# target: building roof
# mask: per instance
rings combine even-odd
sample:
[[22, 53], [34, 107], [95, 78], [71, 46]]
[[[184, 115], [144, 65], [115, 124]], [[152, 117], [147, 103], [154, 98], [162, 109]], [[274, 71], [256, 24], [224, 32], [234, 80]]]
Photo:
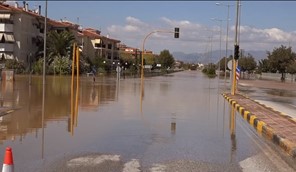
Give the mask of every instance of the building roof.
[[[79, 25], [68, 21], [62, 21], [64, 20], [58, 21], [47, 18], [48, 24], [54, 27], [65, 28], [71, 28], [75, 30], [77, 30], [78, 36], [85, 36], [89, 37], [93, 39], [97, 39], [101, 38], [104, 39], [108, 39], [110, 40], [118, 43], [122, 41], [119, 40], [109, 38], [109, 36], [103, 36], [99, 34], [102, 33], [98, 30], [91, 28], [86, 28], [81, 31], [83, 32], [79, 32]], [[8, 4], [2, 3], [0, 3], [0, 11], [15, 12], [21, 13], [25, 13], [32, 16], [37, 17], [44, 18], [44, 16], [40, 15], [37, 13], [31, 10], [25, 10], [25, 8], [18, 6], [20, 7], [16, 7]]]
[[49, 24], [54, 27], [67, 27], [69, 26], [61, 22], [50, 19], [48, 21], [48, 25]]
[[82, 32], [83, 35], [94, 39], [98, 39], [102, 37], [101, 36], [95, 32], [94, 32], [91, 30], [83, 29]]
[[110, 40], [118, 43], [121, 42], [120, 40], [112, 39], [107, 36], [108, 37], [101, 35], [100, 36], [100, 31], [97, 30], [92, 28], [85, 28], [84, 30], [83, 28], [82, 34], [85, 36], [95, 39], [101, 39], [99, 38], [104, 39], [108, 39]]
[[3, 11], [11, 11], [11, 8], [10, 10], [9, 5], [3, 4], [4, 3], [0, 4], [0, 10]]

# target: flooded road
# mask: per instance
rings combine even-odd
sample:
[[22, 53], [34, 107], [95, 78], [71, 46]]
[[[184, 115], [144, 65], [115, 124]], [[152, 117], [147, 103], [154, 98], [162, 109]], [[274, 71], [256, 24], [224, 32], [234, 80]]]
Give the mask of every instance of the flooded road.
[[[16, 172], [21, 171], [138, 171], [243, 171], [254, 171], [249, 165], [257, 164], [258, 169], [266, 169], [270, 171], [277, 171], [281, 168], [285, 168], [281, 162], [273, 162], [269, 159], [277, 160], [274, 156], [281, 160], [271, 149], [241, 117], [231, 108], [226, 100], [221, 96], [223, 81], [218, 82], [218, 78], [210, 79], [197, 71], [186, 71], [163, 76], [146, 78], [142, 84], [139, 78], [119, 78], [99, 76], [94, 84], [91, 77], [81, 77], [78, 86], [74, 80], [74, 89], [71, 91], [71, 77], [48, 76], [46, 80], [45, 103], [44, 112], [42, 112], [42, 77], [32, 76], [32, 85], [29, 86], [28, 76], [19, 76], [14, 83], [8, 82], [2, 82], [1, 97], [1, 104], [3, 108], [14, 108], [13, 112], [1, 117], [0, 124], [0, 135], [1, 142], [0, 151], [3, 155], [7, 146], [12, 147]], [[108, 163], [99, 168], [95, 166], [107, 160]], [[130, 168], [125, 164], [132, 164]]]

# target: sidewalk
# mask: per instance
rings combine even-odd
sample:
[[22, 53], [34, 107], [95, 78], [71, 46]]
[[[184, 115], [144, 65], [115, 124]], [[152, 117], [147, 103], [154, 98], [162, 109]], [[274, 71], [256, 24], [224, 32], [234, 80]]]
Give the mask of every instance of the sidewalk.
[[290, 117], [263, 104], [259, 104], [259, 103], [245, 96], [238, 94], [232, 95], [227, 93], [222, 95], [229, 101], [231, 105], [235, 107], [244, 118], [244, 119], [248, 121], [250, 125], [256, 128], [257, 132], [273, 142], [285, 151], [292, 157], [296, 159], [296, 122], [295, 118]]

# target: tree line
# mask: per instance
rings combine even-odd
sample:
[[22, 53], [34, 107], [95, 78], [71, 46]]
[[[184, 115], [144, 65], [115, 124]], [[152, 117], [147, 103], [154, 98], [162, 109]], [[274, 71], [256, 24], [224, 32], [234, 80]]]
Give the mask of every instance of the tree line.
[[[238, 59], [238, 64], [240, 68], [242, 73], [243, 73], [247, 72], [248, 74], [255, 73], [260, 74], [264, 72], [265, 73], [279, 73], [281, 74], [281, 78], [280, 78], [283, 82], [285, 79], [285, 74], [288, 73], [292, 74], [292, 75], [296, 73], [296, 53], [292, 52], [292, 47], [287, 47], [282, 45], [279, 47], [275, 47], [272, 52], [268, 51], [265, 53], [267, 53], [267, 57], [265, 59], [259, 60], [258, 65], [254, 57], [250, 54], [249, 53], [245, 56], [240, 55], [242, 56]], [[213, 70], [210, 69], [213, 68], [216, 70], [219, 69], [219, 63], [220, 65], [220, 71], [223, 71], [225, 75], [225, 71], [229, 70], [226, 64], [226, 70], [225, 67], [225, 58], [227, 57], [223, 57], [217, 64], [208, 64], [205, 71], [211, 71], [211, 74], [213, 74]], [[230, 59], [231, 61], [233, 57], [231, 54], [226, 60], [227, 63]]]

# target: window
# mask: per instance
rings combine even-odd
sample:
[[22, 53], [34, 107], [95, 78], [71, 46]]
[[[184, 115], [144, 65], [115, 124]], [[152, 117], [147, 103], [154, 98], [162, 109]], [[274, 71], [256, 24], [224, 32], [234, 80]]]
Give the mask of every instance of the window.
[[112, 49], [112, 44], [108, 44], [108, 49]]
[[3, 36], [5, 34], [1, 33], [0, 34], [0, 43], [5, 43], [5, 40]]
[[10, 16], [12, 15], [8, 14], [0, 14], [0, 19], [10, 19]]
[[101, 46], [101, 44], [99, 43], [95, 43], [95, 47], [98, 48], [102, 47]]
[[5, 42], [15, 42], [15, 40], [13, 34], [4, 33]]

